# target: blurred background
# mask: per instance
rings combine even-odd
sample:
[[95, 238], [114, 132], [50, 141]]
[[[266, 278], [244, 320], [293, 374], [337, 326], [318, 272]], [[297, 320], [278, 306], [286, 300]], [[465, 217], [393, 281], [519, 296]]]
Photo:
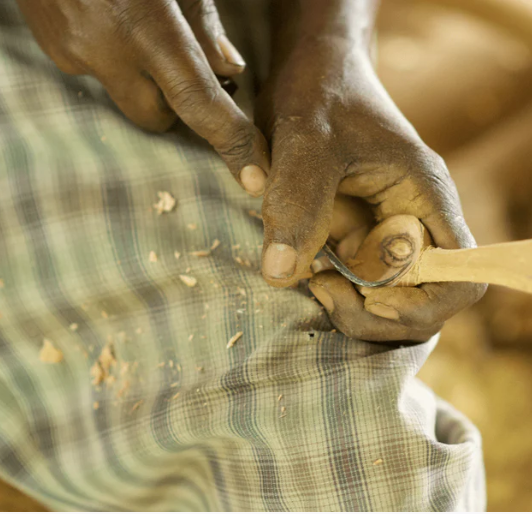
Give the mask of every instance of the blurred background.
[[[459, 189], [467, 221], [480, 245], [532, 237], [532, 59], [532, 0], [383, 0], [378, 31], [378, 73], [390, 94], [427, 143], [445, 158]], [[467, 415], [481, 430], [484, 441], [490, 511], [531, 511], [532, 504], [532, 296], [491, 286], [484, 300], [446, 323], [439, 345], [420, 373], [420, 377], [441, 396]], [[0, 511], [30, 511], [42, 509], [30, 499], [0, 482]]]
[[[378, 71], [385, 86], [397, 104], [428, 144], [445, 158], [460, 193], [466, 219], [479, 245], [532, 237], [532, 2], [528, 0], [384, 0], [380, 18], [378, 40]], [[420, 378], [470, 418], [480, 428], [484, 441], [489, 511], [532, 511], [532, 296], [491, 286], [483, 301], [446, 323], [439, 345], [421, 371]]]

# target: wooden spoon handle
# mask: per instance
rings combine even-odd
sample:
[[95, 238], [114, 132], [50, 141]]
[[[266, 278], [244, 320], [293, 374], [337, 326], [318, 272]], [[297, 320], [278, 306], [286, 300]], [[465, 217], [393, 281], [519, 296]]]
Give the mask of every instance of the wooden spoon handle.
[[495, 284], [526, 292], [532, 294], [532, 240], [520, 241], [490, 245], [471, 249], [453, 250], [447, 250], [429, 247], [423, 251], [414, 266], [402, 277], [397, 285], [412, 286], [428, 282], [467, 282]]

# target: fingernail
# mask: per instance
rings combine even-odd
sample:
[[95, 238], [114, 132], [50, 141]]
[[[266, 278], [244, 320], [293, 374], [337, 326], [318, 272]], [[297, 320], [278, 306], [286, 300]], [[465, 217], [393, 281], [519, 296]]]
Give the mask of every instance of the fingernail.
[[312, 272], [314, 273], [318, 273], [326, 270], [333, 269], [333, 265], [327, 257], [322, 257], [317, 259], [316, 259], [312, 262], [311, 267]]
[[377, 316], [388, 319], [393, 320], [399, 320], [399, 312], [394, 308], [384, 304], [380, 303], [375, 303], [373, 304], [365, 305], [365, 309], [369, 312]]
[[259, 196], [263, 193], [265, 189], [266, 179], [266, 175], [263, 170], [259, 167], [255, 165], [248, 165], [241, 170], [240, 177], [242, 184], [248, 193], [255, 196]]
[[217, 39], [218, 44], [223, 55], [226, 61], [231, 64], [242, 67], [246, 65], [245, 61], [237, 50], [225, 35], [221, 34]]
[[293, 275], [296, 267], [297, 259], [297, 253], [291, 246], [279, 243], [271, 243], [265, 251], [263, 262], [263, 270], [264, 274], [272, 278], [288, 278]]
[[324, 306], [326, 310], [330, 313], [334, 311], [334, 304], [333, 300], [331, 296], [326, 289], [321, 286], [314, 284], [309, 284], [309, 288], [312, 292], [318, 301]]

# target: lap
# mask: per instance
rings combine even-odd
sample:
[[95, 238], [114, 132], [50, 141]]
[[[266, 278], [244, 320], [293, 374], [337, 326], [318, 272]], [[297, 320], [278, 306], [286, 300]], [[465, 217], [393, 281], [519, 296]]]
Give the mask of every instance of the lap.
[[[0, 475], [56, 510], [437, 510], [482, 508], [484, 500], [479, 435], [470, 423], [438, 400], [413, 377], [436, 343], [397, 349], [353, 340], [333, 331], [323, 311], [304, 288], [276, 290], [266, 286], [259, 273], [263, 225], [252, 211], [260, 211], [260, 202], [241, 191], [217, 156], [182, 126], [166, 136], [149, 135], [134, 128], [114, 108], [99, 85], [90, 78], [62, 76], [40, 52], [9, 1], [0, 5], [0, 255], [0, 313]], [[157, 214], [158, 192], [170, 192], [177, 202], [173, 212]], [[61, 362], [49, 364], [40, 352], [45, 338], [62, 356]], [[243, 335], [228, 349], [228, 342], [239, 332]], [[251, 84], [242, 84], [244, 96]]]

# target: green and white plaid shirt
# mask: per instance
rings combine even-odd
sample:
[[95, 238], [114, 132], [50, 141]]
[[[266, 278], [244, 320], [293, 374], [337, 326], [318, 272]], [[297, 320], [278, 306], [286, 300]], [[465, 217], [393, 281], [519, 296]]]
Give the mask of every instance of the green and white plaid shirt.
[[[126, 121], [93, 78], [65, 76], [42, 54], [12, 0], [0, 0], [0, 385], [0, 476], [54, 510], [277, 511], [483, 510], [486, 501], [480, 436], [469, 422], [414, 378], [436, 342], [400, 349], [353, 340], [332, 331], [326, 315], [304, 288], [276, 290], [266, 285], [259, 273], [263, 224], [248, 211], [260, 211], [260, 200], [251, 199], [240, 189], [215, 153], [202, 141], [183, 127], [166, 136], [146, 134]], [[266, 28], [260, 2], [249, 2], [224, 21], [239, 47], [252, 54], [261, 46], [251, 38]], [[178, 200], [174, 211], [160, 215], [153, 206], [160, 191], [168, 191]], [[241, 83], [240, 103], [249, 103], [251, 83]], [[217, 239], [221, 244], [205, 257], [191, 253], [209, 249]], [[182, 281], [182, 274], [197, 280], [194, 288]], [[228, 341], [240, 331], [244, 334], [228, 349]]]

